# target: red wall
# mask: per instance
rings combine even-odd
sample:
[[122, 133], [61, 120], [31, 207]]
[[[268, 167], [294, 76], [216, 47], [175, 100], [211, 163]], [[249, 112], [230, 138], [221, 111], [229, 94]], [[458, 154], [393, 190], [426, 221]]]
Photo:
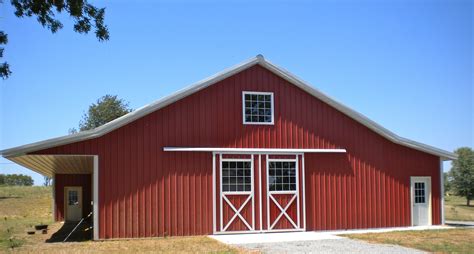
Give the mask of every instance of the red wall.
[[55, 221], [64, 221], [64, 187], [75, 186], [81, 186], [83, 193], [83, 217], [87, 216], [91, 211], [91, 198], [92, 200], [91, 192], [91, 174], [56, 174], [54, 179], [55, 197]]
[[[433, 210], [433, 224], [440, 224], [439, 158], [428, 154], [391, 143], [372, 131], [262, 67], [257, 65], [146, 116], [101, 137], [37, 152], [39, 154], [99, 154], [100, 238], [139, 237], [150, 236], [212, 234], [212, 155], [208, 153], [191, 153], [163, 152], [163, 146], [290, 148], [347, 148], [347, 154], [306, 155], [306, 179], [307, 219], [308, 229], [360, 228], [410, 225], [409, 202], [409, 176], [432, 176]], [[275, 111], [275, 125], [242, 125], [242, 92], [244, 91], [274, 91]]]

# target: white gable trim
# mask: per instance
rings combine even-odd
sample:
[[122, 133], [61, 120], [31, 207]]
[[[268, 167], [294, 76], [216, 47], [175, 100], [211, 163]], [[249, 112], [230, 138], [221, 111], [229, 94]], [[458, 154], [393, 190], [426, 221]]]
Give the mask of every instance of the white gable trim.
[[148, 114], [164, 107], [220, 81], [252, 66], [258, 64], [262, 66], [319, 99], [350, 117], [389, 140], [395, 143], [438, 156], [443, 160], [449, 160], [456, 159], [456, 155], [450, 152], [401, 137], [388, 130], [361, 114], [336, 101], [308, 84], [282, 68], [277, 66], [266, 60], [260, 55], [257, 56], [242, 63], [227, 69], [156, 101], [92, 130], [80, 132], [75, 134], [60, 137], [46, 140], [12, 148], [0, 151], [0, 154], [4, 157], [11, 157], [21, 155], [39, 150], [95, 138], [102, 136], [110, 132], [142, 117]]

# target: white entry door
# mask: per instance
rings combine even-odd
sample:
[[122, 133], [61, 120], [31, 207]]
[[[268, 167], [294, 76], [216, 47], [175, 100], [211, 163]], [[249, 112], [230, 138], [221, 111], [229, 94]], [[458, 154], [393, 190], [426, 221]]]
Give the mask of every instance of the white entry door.
[[411, 177], [412, 213], [412, 226], [420, 226], [431, 225], [431, 177]]
[[82, 187], [74, 186], [76, 187], [65, 187], [65, 220], [68, 221], [79, 221], [82, 217]]

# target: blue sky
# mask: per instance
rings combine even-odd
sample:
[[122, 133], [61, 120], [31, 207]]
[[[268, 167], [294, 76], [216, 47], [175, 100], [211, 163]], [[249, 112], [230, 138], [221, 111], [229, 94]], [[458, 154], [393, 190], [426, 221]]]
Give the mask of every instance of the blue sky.
[[[89, 105], [104, 94], [116, 94], [130, 102], [132, 108], [137, 108], [230, 66], [259, 54], [290, 71], [332, 97], [360, 112], [401, 136], [451, 151], [460, 146], [474, 146], [473, 63], [473, 2], [457, 0], [433, 1], [428, 0], [368, 1], [174, 1], [157, 2], [149, 0], [130, 3], [123, 1], [93, 1], [97, 7], [106, 7], [106, 24], [110, 27], [111, 40], [100, 44], [93, 35], [82, 35], [72, 32], [72, 23], [66, 15], [60, 15], [65, 27], [55, 35], [45, 29], [32, 18], [16, 19], [8, 0], [0, 9], [0, 25], [10, 35], [4, 58], [11, 64], [13, 75], [8, 80], [0, 81], [0, 149], [11, 147], [67, 134], [68, 128], [75, 127]], [[42, 184], [41, 176], [1, 158], [0, 173], [25, 173], [33, 176], [36, 184]]]

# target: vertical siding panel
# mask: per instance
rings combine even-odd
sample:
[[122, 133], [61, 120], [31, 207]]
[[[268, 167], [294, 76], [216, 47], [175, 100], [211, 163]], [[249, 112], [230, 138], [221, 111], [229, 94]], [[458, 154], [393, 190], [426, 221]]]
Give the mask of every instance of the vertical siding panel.
[[322, 191], [321, 202], [321, 223], [323, 231], [328, 229], [327, 224], [327, 215], [326, 208], [327, 210], [326, 193], [326, 172], [323, 171], [322, 173], [322, 177], [321, 182], [322, 183], [321, 187]]
[[[120, 224], [119, 201], [119, 197], [120, 191], [118, 187], [120, 185], [116, 184], [118, 185], [113, 185], [113, 190], [111, 194], [112, 196], [113, 194], [112, 201], [112, 210], [113, 208], [112, 215], [113, 213], [112, 222], [112, 229], [113, 227], [112, 237], [116, 238], [121, 236], [120, 235]], [[108, 142], [112, 145], [110, 147], [115, 154], [119, 153], [116, 143], [116, 141], [110, 141]], [[113, 178], [113, 182], [114, 181], [118, 183], [122, 180], [119, 174], [112, 174]], [[117, 162], [115, 159], [114, 163], [111, 163], [115, 169], [116, 171], [117, 169]]]
[[163, 223], [162, 218], [164, 209], [161, 205], [162, 199], [163, 199], [162, 194], [162, 186], [164, 185], [162, 177], [163, 167], [163, 163], [162, 148], [163, 146], [161, 142], [162, 138], [161, 139], [162, 133], [162, 127], [163, 123], [161, 120], [163, 115], [155, 115], [156, 119], [155, 118], [155, 123], [156, 127], [153, 129], [154, 133], [154, 139], [153, 144], [155, 145], [153, 150], [149, 152], [156, 151], [156, 156], [154, 158], [155, 167], [154, 169], [156, 178], [155, 179], [155, 195], [154, 199], [156, 203], [154, 207], [154, 212], [156, 231], [155, 230], [156, 236], [162, 236], [162, 231], [163, 233], [162, 227]]
[[[161, 150], [157, 153], [160, 155], [157, 159], [158, 165], [160, 167], [159, 174], [159, 190], [158, 188], [159, 196], [159, 203], [158, 201], [159, 209], [159, 236], [164, 236], [166, 229], [166, 217], [167, 207], [165, 207], [166, 201], [165, 203], [166, 195], [165, 190], [167, 185], [167, 181], [166, 170], [167, 172], [166, 163], [167, 159], [163, 151]], [[157, 133], [158, 141], [157, 139], [158, 147], [162, 147], [165, 143], [164, 142], [165, 140], [164, 129], [166, 129], [161, 126], [166, 126], [165, 118], [165, 114], [163, 113], [159, 115], [159, 119]], [[165, 110], [161, 110], [162, 113]], [[163, 140], [163, 143], [159, 142]]]
[[321, 173], [319, 170], [317, 173], [317, 188], [316, 186], [317, 194], [317, 200], [313, 200], [314, 203], [316, 203], [317, 212], [316, 215], [317, 224], [316, 228], [319, 230], [321, 230], [323, 229], [322, 222], [322, 207], [321, 209], [322, 203], [322, 190]]
[[[146, 176], [146, 172], [145, 165], [146, 161], [144, 151], [144, 124], [139, 125], [140, 132], [139, 139], [136, 141], [139, 141], [138, 147], [138, 151], [140, 155], [137, 157], [141, 158], [142, 162], [140, 163], [140, 167], [137, 171], [141, 171], [138, 190], [139, 190], [139, 215], [140, 235], [142, 237], [144, 237], [146, 233], [146, 214], [145, 216], [146, 210], [145, 197], [147, 185], [146, 180], [145, 182]], [[142, 118], [139, 123], [143, 123]]]
[[[107, 228], [106, 233], [106, 237], [109, 238], [113, 237], [113, 210], [112, 208], [113, 204], [112, 200], [112, 196], [114, 192], [114, 185], [106, 185], [108, 190], [105, 201], [106, 201], [106, 209], [107, 213], [106, 222]], [[114, 175], [112, 171], [108, 171], [107, 178], [112, 180], [110, 181], [114, 181]]]

